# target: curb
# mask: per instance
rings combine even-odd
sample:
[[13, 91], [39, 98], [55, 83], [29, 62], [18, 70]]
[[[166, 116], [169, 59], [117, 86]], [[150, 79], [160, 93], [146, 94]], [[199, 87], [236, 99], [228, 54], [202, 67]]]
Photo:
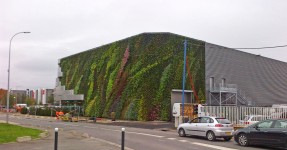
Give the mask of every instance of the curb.
[[16, 141], [20, 143], [22, 142], [31, 141], [32, 140], [31, 136], [25, 136], [21, 137], [17, 137]]
[[49, 136], [49, 132], [46, 130], [42, 133], [40, 133], [39, 137], [43, 139], [44, 138], [48, 137]]
[[81, 136], [85, 138], [89, 138], [89, 135], [87, 133], [83, 133]]

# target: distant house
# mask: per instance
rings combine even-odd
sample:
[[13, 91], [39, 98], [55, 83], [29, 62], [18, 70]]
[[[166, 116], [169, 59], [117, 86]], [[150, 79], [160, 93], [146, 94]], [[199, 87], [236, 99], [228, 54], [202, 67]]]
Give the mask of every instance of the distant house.
[[13, 98], [14, 104], [20, 103], [24, 103], [25, 100], [27, 95], [27, 91], [25, 90], [11, 90], [10, 92], [14, 97]]
[[4, 89], [0, 89], [0, 105], [2, 105], [6, 104], [6, 100], [7, 90]]

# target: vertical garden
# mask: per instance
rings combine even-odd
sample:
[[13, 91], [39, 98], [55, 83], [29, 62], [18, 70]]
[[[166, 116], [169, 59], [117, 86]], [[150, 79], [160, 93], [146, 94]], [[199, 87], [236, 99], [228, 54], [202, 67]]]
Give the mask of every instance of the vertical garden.
[[[169, 33], [144, 33], [132, 37], [73, 55], [68, 57], [62, 58], [60, 64], [63, 74], [61, 81], [62, 85], [68, 89], [74, 89], [76, 94], [84, 94], [84, 102], [85, 112], [87, 116], [109, 117], [111, 112], [115, 112], [117, 118], [132, 120], [169, 120], [171, 116], [170, 103], [171, 89], [182, 89], [183, 55], [183, 40], [188, 40], [187, 56], [195, 89], [200, 100], [205, 100], [205, 51], [204, 42], [181, 36]], [[185, 89], [192, 89], [188, 77], [186, 81]]]

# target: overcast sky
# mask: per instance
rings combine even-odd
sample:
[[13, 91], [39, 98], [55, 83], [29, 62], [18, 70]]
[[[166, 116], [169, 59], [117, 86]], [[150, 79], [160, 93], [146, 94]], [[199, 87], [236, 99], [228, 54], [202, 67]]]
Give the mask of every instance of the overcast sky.
[[[96, 47], [137, 34], [145, 32], [170, 32], [231, 48], [246, 47], [258, 47], [282, 45], [287, 45], [287, 0], [166, 0], [0, 0], [0, 88], [7, 89], [9, 41], [15, 33], [23, 31], [30, 31], [30, 34], [20, 34], [14, 37], [12, 42], [10, 87], [13, 89], [19, 89], [54, 88], [57, 74], [57, 65], [58, 59], [92, 48]], [[244, 51], [255, 54], [282, 61], [287, 63], [287, 47], [283, 48], [256, 50], [244, 50]]]

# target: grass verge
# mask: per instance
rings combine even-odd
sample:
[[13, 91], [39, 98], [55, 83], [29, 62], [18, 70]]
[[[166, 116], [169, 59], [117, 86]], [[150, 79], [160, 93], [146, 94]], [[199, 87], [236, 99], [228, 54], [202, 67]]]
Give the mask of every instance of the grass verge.
[[18, 137], [27, 136], [31, 136], [32, 138], [33, 139], [38, 138], [40, 133], [44, 132], [43, 131], [36, 129], [28, 128], [15, 125], [11, 124], [4, 123], [0, 123], [0, 144], [2, 143], [15, 142], [17, 138]]

